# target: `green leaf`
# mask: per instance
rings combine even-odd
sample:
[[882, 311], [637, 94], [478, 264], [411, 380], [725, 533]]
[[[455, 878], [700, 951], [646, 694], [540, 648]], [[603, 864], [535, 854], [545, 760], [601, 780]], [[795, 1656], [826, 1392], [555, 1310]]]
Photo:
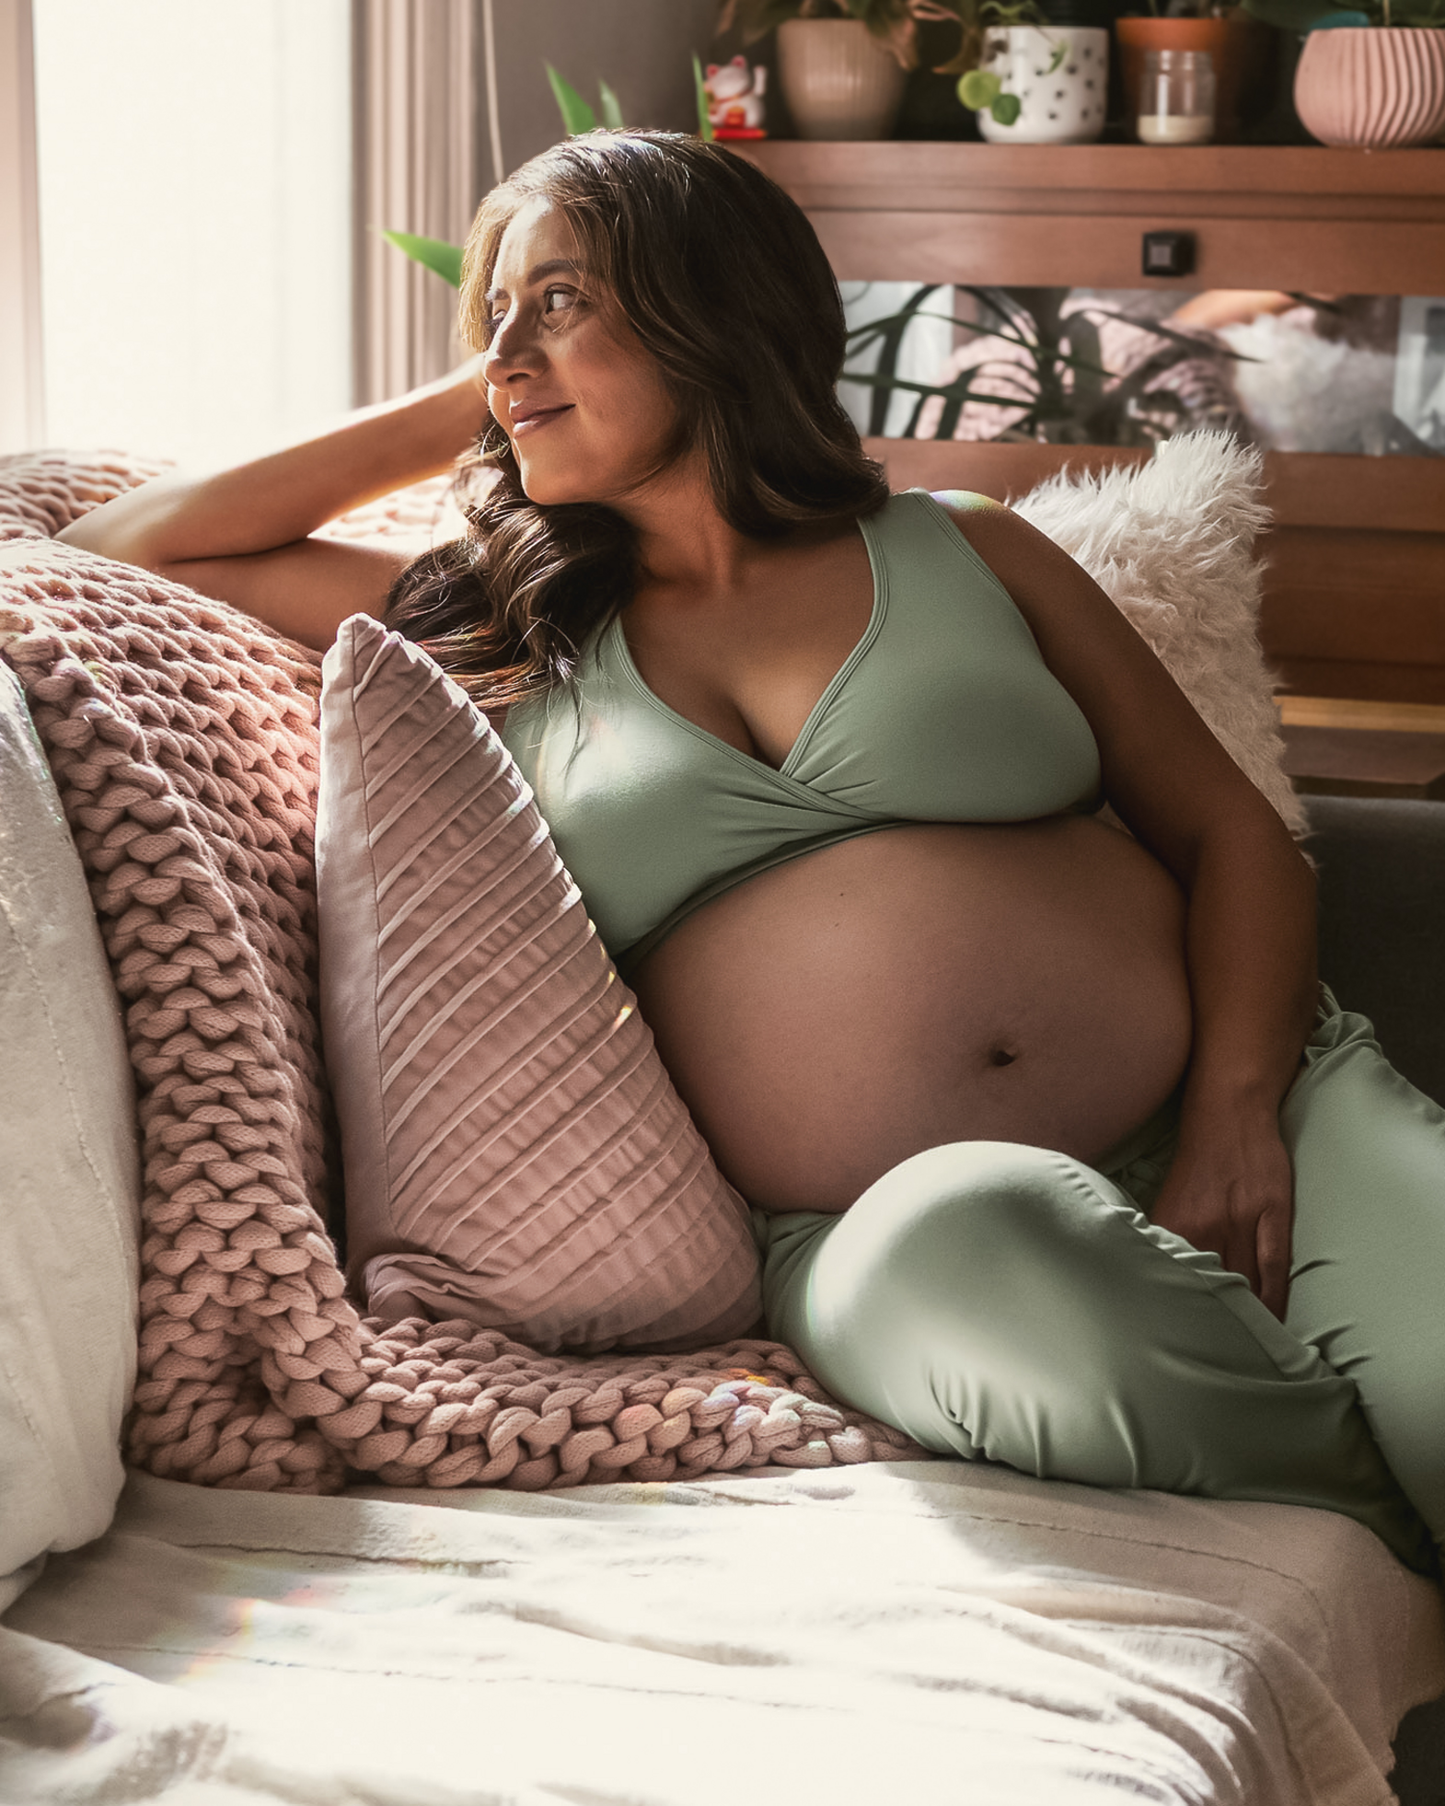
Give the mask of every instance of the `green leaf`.
[[1064, 61], [1068, 48], [1067, 40], [1062, 40], [1055, 47], [1046, 73], [1051, 74], [1057, 71]]
[[698, 135], [705, 142], [712, 142], [716, 138], [708, 113], [708, 97], [704, 84], [704, 75], [699, 56], [694, 52], [692, 58], [692, 62], [698, 119]]
[[968, 71], [959, 80], [956, 91], [961, 102], [966, 108], [977, 111], [989, 109], [1000, 96], [1002, 87], [999, 77], [995, 74], [975, 68]]
[[1021, 102], [1018, 96], [1001, 92], [988, 109], [997, 123], [1006, 127], [1015, 124], [1021, 112]]
[[461, 285], [463, 248], [445, 241], [387, 230], [382, 230], [381, 236], [409, 257], [440, 276], [453, 287], [459, 289]]
[[573, 136], [592, 131], [596, 125], [596, 117], [592, 108], [572, 86], [564, 80], [550, 63], [544, 63], [553, 94], [560, 111], [565, 132]]
[[624, 129], [624, 123], [618, 99], [615, 93], [605, 81], [599, 80], [599, 91], [602, 119], [603, 124], [610, 129], [620, 130]]

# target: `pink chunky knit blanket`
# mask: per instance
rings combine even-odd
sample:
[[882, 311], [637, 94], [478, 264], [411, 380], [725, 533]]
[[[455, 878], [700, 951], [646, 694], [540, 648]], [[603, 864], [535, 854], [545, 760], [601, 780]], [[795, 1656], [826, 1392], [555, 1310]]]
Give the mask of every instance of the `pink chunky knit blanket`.
[[347, 1294], [328, 1229], [327, 1102], [317, 1027], [313, 834], [317, 769], [318, 658], [223, 605], [43, 536], [156, 468], [52, 455], [0, 462], [0, 644], [21, 678], [85, 867], [126, 1019], [145, 1154], [139, 1376], [129, 1428], [129, 1459], [159, 1475], [208, 1485], [303, 1492], [336, 1491], [353, 1472], [404, 1485], [500, 1484], [533, 1489], [615, 1479], [663, 1480], [772, 1464], [809, 1467], [922, 1454], [898, 1432], [831, 1403], [788, 1348], [744, 1341], [688, 1356], [549, 1357], [464, 1324], [363, 1322]]

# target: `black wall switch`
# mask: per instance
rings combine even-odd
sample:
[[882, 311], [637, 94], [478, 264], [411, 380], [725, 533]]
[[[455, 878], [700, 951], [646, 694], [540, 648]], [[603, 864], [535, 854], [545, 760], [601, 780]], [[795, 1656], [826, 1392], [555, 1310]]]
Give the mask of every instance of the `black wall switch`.
[[1147, 277], [1178, 277], [1193, 274], [1195, 267], [1195, 240], [1193, 232], [1172, 230], [1145, 232], [1142, 243], [1142, 273]]

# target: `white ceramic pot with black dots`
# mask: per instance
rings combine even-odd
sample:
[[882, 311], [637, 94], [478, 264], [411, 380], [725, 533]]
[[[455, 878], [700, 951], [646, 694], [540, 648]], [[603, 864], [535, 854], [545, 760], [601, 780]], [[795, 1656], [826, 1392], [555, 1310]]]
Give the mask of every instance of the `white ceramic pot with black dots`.
[[1020, 110], [1011, 124], [1004, 124], [988, 109], [977, 112], [981, 136], [993, 143], [1087, 143], [1099, 138], [1104, 127], [1107, 96], [1109, 33], [1100, 27], [1046, 26], [990, 26], [985, 31], [979, 69], [998, 78], [1003, 93], [1017, 96]]

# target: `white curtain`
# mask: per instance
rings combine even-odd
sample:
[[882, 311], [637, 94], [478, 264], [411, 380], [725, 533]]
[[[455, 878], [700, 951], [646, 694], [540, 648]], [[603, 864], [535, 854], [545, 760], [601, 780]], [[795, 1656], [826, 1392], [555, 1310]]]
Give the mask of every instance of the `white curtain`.
[[0, 0], [0, 455], [37, 447], [45, 438], [39, 228], [32, 38], [31, 0]]
[[484, 21], [475, 0], [353, 0], [355, 231], [354, 303], [355, 399], [358, 406], [384, 400], [445, 374], [463, 355], [455, 326], [457, 294], [441, 278], [404, 256], [379, 235], [384, 228], [462, 243], [490, 175], [482, 102]]
[[76, 448], [107, 446], [172, 457], [194, 468], [232, 462], [319, 430], [351, 404], [351, 0], [32, 0], [36, 162], [47, 441]]

